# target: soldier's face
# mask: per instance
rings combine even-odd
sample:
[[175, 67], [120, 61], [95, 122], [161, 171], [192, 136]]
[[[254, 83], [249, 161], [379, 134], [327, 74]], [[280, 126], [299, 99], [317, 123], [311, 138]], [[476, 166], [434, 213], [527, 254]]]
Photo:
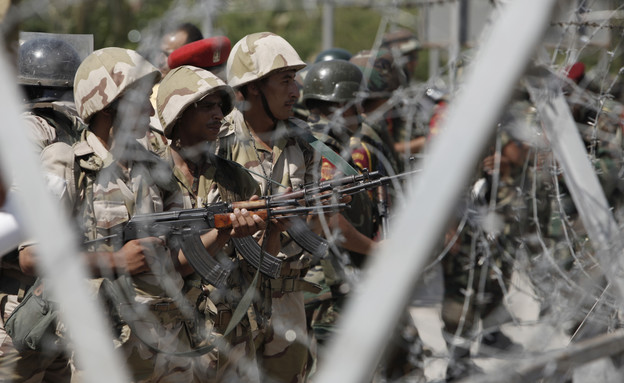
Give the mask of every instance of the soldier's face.
[[187, 43], [188, 37], [187, 33], [184, 31], [177, 31], [172, 33], [167, 34], [162, 38], [161, 43], [161, 50], [159, 56], [157, 60], [157, 65], [163, 76], [167, 74], [170, 70], [167, 61], [169, 56], [175, 49], [179, 48]]
[[208, 96], [187, 108], [184, 112], [179, 122], [181, 145], [188, 146], [207, 141], [216, 141], [224, 116], [222, 112], [222, 100], [220, 94], [214, 94]]
[[[118, 108], [116, 117], [118, 121], [117, 125], [123, 129], [129, 137], [136, 139], [144, 137], [148, 132], [150, 123], [150, 119], [155, 113], [149, 98], [150, 93], [141, 87], [137, 87], [127, 91], [120, 100], [120, 104]], [[141, 85], [147, 86], [146, 83]]]
[[274, 116], [279, 120], [286, 120], [294, 114], [293, 108], [299, 96], [299, 90], [295, 81], [295, 77], [296, 71], [292, 70], [288, 71], [280, 72], [271, 75], [260, 84], [261, 90], [265, 96], [270, 109]]

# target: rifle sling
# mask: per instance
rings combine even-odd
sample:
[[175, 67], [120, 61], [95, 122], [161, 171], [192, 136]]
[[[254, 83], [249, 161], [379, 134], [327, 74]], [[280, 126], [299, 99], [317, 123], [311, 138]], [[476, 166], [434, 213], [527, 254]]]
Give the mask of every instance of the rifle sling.
[[360, 173], [351, 166], [348, 162], [332, 149], [328, 146], [318, 139], [308, 131], [302, 129], [300, 133], [301, 137], [314, 149], [340, 170], [343, 174], [348, 175], [357, 175]]
[[236, 238], [232, 238], [232, 241], [236, 249], [246, 261], [262, 273], [270, 278], [278, 278], [280, 275], [282, 265], [282, 261], [278, 258], [261, 249], [261, 247], [252, 237], [248, 236], [249, 237]]
[[172, 236], [171, 240], [174, 240], [183, 251], [184, 255], [194, 270], [204, 279], [209, 283], [216, 287], [225, 287], [230, 271], [219, 262], [212, 256], [208, 252], [201, 241], [198, 233], [191, 230], [185, 230], [178, 236]]

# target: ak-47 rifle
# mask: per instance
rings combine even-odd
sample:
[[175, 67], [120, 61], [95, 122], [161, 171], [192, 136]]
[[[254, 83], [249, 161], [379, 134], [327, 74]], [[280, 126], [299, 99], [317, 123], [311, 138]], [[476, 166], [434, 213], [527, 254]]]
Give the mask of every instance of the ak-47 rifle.
[[[277, 201], [258, 200], [254, 201], [241, 201], [230, 203], [218, 203], [199, 208], [177, 210], [166, 212], [136, 215], [127, 222], [112, 229], [114, 234], [86, 242], [85, 246], [102, 241], [113, 241], [119, 247], [129, 241], [137, 238], [165, 236], [171, 244], [182, 249], [189, 263], [198, 274], [208, 282], [218, 287], [224, 287], [230, 270], [227, 264], [222, 264], [209, 254], [201, 242], [200, 235], [214, 228], [221, 229], [231, 227], [230, 214], [235, 208], [246, 209], [266, 220], [271, 219], [280, 219], [299, 215], [316, 214], [335, 211], [345, 208], [347, 204], [335, 204], [311, 206], [300, 206], [296, 200], [285, 200]], [[246, 261], [266, 275], [272, 278], [279, 277], [281, 269], [281, 260], [263, 251], [258, 243], [251, 236], [242, 238], [232, 238], [236, 248]]]
[[[380, 191], [383, 187], [385, 193], [385, 186], [398, 179], [420, 172], [420, 170], [409, 171], [391, 176], [383, 176], [379, 171], [369, 172], [365, 169], [361, 174], [339, 177], [329, 180], [303, 185], [297, 190], [292, 192], [268, 196], [263, 199], [274, 202], [297, 200], [300, 205], [314, 206], [333, 197], [340, 198], [347, 195], [352, 195], [364, 190], [376, 189]], [[288, 232], [295, 242], [304, 249], [317, 257], [322, 257], [325, 253], [329, 246], [326, 240], [310, 230], [305, 223], [295, 219]], [[388, 216], [387, 199], [378, 200], [382, 223], [382, 230], [387, 230], [387, 220]], [[384, 192], [383, 197], [387, 196]]]

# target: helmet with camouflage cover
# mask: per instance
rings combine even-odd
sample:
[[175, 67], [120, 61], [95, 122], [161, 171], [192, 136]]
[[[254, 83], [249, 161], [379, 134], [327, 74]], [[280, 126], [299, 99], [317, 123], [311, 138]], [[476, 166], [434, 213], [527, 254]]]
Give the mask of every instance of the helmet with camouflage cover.
[[157, 98], [157, 107], [158, 115], [166, 137], [170, 138], [176, 122], [187, 108], [193, 104], [212, 94], [220, 93], [222, 101], [222, 111], [223, 115], [227, 115], [232, 109], [234, 97], [234, 93], [231, 87], [226, 84], [214, 74], [206, 70], [192, 66], [187, 65], [183, 65], [169, 72], [162, 81], [159, 86]]
[[382, 98], [389, 97], [402, 83], [406, 82], [406, 77], [402, 70], [394, 64], [392, 54], [388, 51], [384, 49], [380, 49], [375, 57], [372, 57], [372, 51], [368, 50], [360, 51], [348, 61], [358, 66], [364, 74], [367, 88], [366, 98]]
[[77, 110], [81, 118], [87, 123], [95, 113], [105, 109], [115, 101], [126, 91], [140, 82], [150, 87], [160, 79], [161, 75], [157, 68], [136, 52], [132, 50], [114, 47], [109, 47], [95, 51], [84, 60], [77, 70], [74, 82], [74, 97]]
[[361, 71], [356, 65], [344, 60], [333, 60], [331, 61], [321, 61], [310, 66], [304, 81], [303, 92], [303, 101], [314, 99], [339, 103], [351, 101], [355, 98], [362, 82], [363, 76]]
[[381, 47], [389, 50], [396, 49], [402, 55], [417, 51], [422, 47], [416, 36], [413, 32], [405, 28], [401, 28], [396, 30], [390, 31], [384, 34], [381, 44]]
[[298, 71], [306, 66], [292, 46], [283, 38], [275, 34], [268, 32], [261, 32], [248, 35], [241, 39], [233, 47], [227, 62], [227, 80], [229, 85], [233, 87], [240, 87], [248, 83], [262, 78], [278, 70], [293, 70]]

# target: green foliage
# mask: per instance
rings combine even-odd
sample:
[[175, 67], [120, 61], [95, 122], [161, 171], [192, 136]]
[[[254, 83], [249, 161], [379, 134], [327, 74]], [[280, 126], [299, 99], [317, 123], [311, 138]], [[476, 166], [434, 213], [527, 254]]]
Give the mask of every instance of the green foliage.
[[[243, 13], [229, 13], [220, 15], [215, 22], [215, 27], [230, 38], [234, 43], [249, 33], [264, 31], [270, 31], [281, 35], [293, 45], [303, 59], [307, 61], [312, 61], [318, 52], [322, 51], [322, 15], [319, 9], [310, 11], [299, 10], [297, 11], [266, 11]], [[381, 16], [376, 10], [357, 8], [336, 8], [334, 24], [334, 46], [343, 48], [353, 53], [363, 49], [370, 49], [374, 41]]]

